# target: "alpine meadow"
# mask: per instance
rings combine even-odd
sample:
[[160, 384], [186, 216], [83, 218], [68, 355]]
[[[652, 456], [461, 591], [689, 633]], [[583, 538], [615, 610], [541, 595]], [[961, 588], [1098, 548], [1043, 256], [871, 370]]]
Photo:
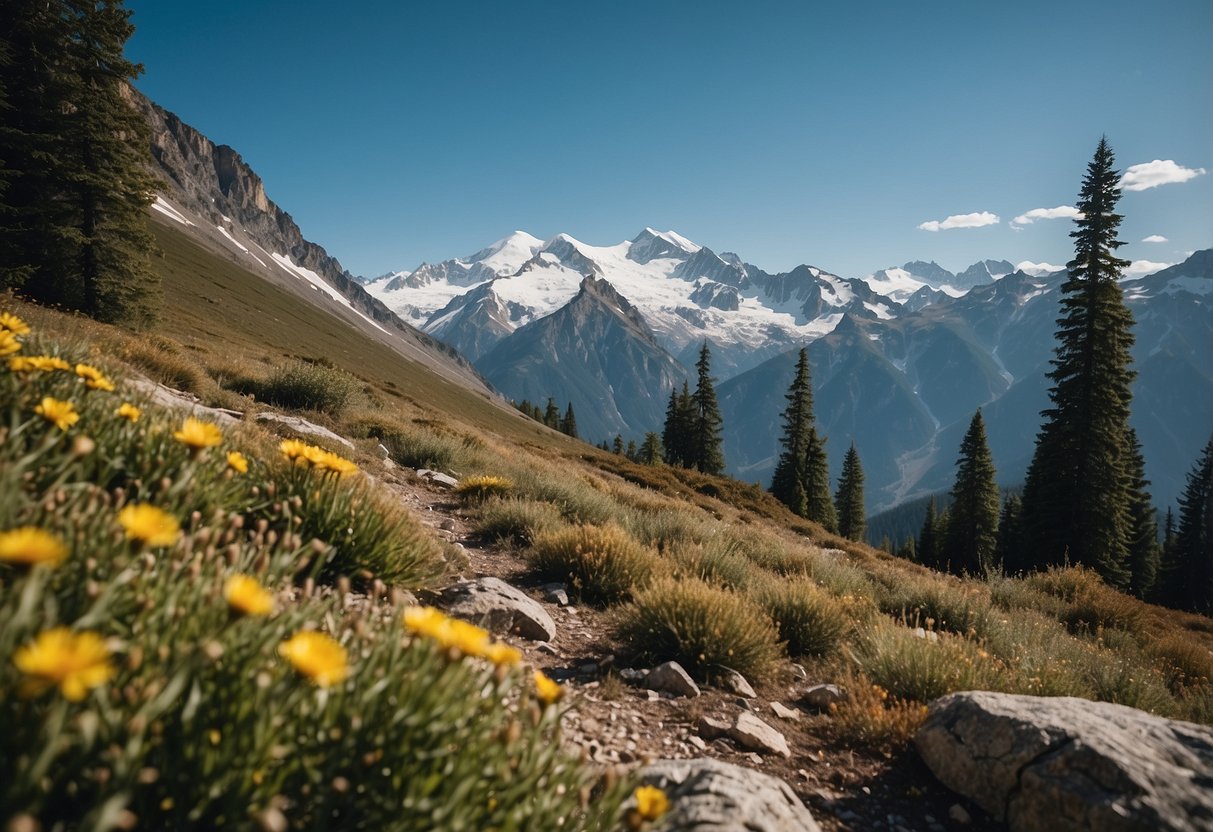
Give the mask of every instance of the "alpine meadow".
[[1213, 7], [1199, 0], [1166, 0], [1149, 14], [1125, 0], [1013, 7], [824, 7], [775, 1], [758, 6], [398, 4], [345, 10], [314, 2], [195, 6], [135, 0], [0, 0], [0, 828], [7, 830], [779, 830], [1198, 830], [1213, 824], [1213, 247], [1213, 113], [1207, 99]]

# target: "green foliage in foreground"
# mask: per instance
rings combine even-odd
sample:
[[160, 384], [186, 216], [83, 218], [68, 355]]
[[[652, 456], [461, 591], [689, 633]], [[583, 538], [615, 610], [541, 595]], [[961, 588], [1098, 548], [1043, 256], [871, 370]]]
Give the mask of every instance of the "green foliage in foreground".
[[[408, 520], [368, 495], [358, 473], [338, 476], [346, 462], [313, 448], [293, 463], [232, 431], [198, 431], [218, 442], [181, 440], [182, 419], [145, 406], [136, 420], [118, 415], [121, 393], [89, 388], [71, 369], [15, 373], [0, 364], [0, 535], [27, 526], [48, 532], [53, 544], [19, 546], [8, 536], [0, 555], [0, 823], [40, 824], [42, 828], [143, 828], [596, 829], [614, 826], [624, 796], [621, 784], [606, 787], [559, 749], [559, 708], [544, 704], [509, 661], [496, 666], [403, 633], [398, 607], [378, 596], [351, 611], [338, 592], [316, 595], [300, 578], [358, 569], [416, 587], [433, 571], [433, 554]], [[230, 579], [243, 574], [268, 590], [264, 610], [238, 604]], [[123, 526], [119, 512], [136, 504], [152, 504], [177, 523]], [[327, 632], [326, 652], [300, 656], [283, 649], [297, 633]], [[33, 665], [28, 650], [58, 628], [78, 646], [46, 647]], [[46, 397], [72, 406], [46, 409]]]

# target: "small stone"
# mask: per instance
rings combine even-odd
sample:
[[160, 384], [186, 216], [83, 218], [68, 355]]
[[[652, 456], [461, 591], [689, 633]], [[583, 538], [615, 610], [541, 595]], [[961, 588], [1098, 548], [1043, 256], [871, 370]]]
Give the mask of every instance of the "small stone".
[[762, 757], [759, 754], [751, 752], [748, 756], [750, 762], [756, 765], [762, 765], [764, 761]]
[[968, 825], [972, 820], [969, 812], [961, 805], [957, 803], [952, 805], [949, 809], [949, 818], [956, 823], [962, 825]]
[[782, 719], [794, 721], [799, 721], [801, 718], [801, 711], [789, 708], [778, 702], [771, 702], [770, 706], [775, 715]]
[[722, 720], [706, 716], [699, 718], [698, 727], [698, 734], [705, 740], [710, 740], [727, 735], [730, 729], [729, 724]]
[[661, 695], [657, 692], [652, 690], [646, 690], [646, 701], [658, 701], [661, 699]]
[[457, 479], [446, 474], [428, 469], [417, 469], [417, 476], [434, 484], [442, 486], [446, 488], [454, 488], [459, 484]]
[[752, 703], [747, 699], [739, 697], [734, 700], [734, 704], [743, 710], [751, 711], [754, 709]]
[[825, 710], [832, 704], [846, 700], [846, 692], [838, 686], [833, 684], [819, 684], [806, 689], [800, 700], [810, 707], [821, 710]]
[[536, 651], [541, 653], [555, 657], [559, 657], [560, 653], [555, 647], [548, 643], [541, 643], [537, 646]]
[[756, 694], [752, 687], [746, 679], [741, 674], [734, 670], [726, 668], [719, 677], [719, 683], [723, 688], [741, 696], [749, 698], [754, 698]]
[[440, 525], [440, 529], [444, 531], [451, 531], [455, 530], [456, 526], [455, 521], [449, 518], [445, 518]]
[[700, 696], [700, 689], [682, 667], [676, 662], [671, 661], [662, 664], [650, 671], [643, 684], [650, 689], [669, 692], [678, 696], [695, 697]]
[[441, 597], [447, 605], [447, 614], [480, 624], [497, 633], [515, 633], [530, 640], [549, 641], [556, 636], [556, 625], [543, 607], [521, 591], [494, 577], [485, 577], [477, 580], [460, 582], [442, 590]]
[[785, 737], [778, 731], [748, 711], [739, 714], [733, 726], [729, 729], [728, 737], [747, 749], [779, 754], [785, 757], [790, 757], [791, 753]]
[[699, 736], [692, 735], [688, 737], [688, 742], [698, 750], [702, 751], [707, 748], [707, 744], [704, 739]]
[[382, 443], [378, 443], [376, 448], [382, 458], [386, 460], [390, 458], [390, 453], [389, 449], [385, 447]]
[[624, 681], [630, 684], [639, 684], [644, 682], [650, 672], [645, 669], [622, 668], [617, 671], [620, 678]]
[[569, 598], [566, 587], [563, 583], [553, 583], [544, 585], [541, 589], [545, 601], [556, 604], [563, 607], [569, 605]]
[[791, 663], [789, 667], [794, 676], [801, 680], [808, 680], [808, 674], [803, 665], [796, 663]]

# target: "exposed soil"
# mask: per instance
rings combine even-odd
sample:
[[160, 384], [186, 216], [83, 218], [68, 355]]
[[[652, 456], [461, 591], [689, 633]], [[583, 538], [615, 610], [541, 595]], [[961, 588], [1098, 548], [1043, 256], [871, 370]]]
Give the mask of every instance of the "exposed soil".
[[[569, 693], [562, 737], [571, 750], [604, 765], [632, 766], [662, 758], [711, 757], [764, 772], [785, 781], [806, 804], [824, 830], [911, 830], [927, 832], [968, 828], [989, 829], [1003, 828], [976, 806], [939, 785], [911, 746], [891, 754], [846, 742], [831, 729], [829, 715], [797, 707], [801, 692], [810, 685], [834, 680], [789, 677], [756, 688], [758, 695], [750, 700], [725, 691], [708, 688], [697, 698], [676, 698], [625, 684], [616, 674], [619, 648], [613, 639], [610, 612], [575, 603], [566, 607], [545, 600], [541, 587], [528, 575], [525, 562], [514, 549], [476, 536], [470, 516], [444, 487], [419, 479], [410, 469], [394, 468], [378, 477], [439, 537], [461, 548], [468, 559], [458, 571], [461, 578], [497, 577], [525, 591], [542, 604], [556, 622], [557, 636], [549, 644], [509, 638], [526, 655], [524, 660], [565, 685]], [[761, 755], [742, 749], [727, 738], [706, 742], [698, 736], [698, 720], [705, 715], [730, 720], [744, 707], [785, 735], [793, 756]], [[771, 702], [778, 702], [801, 714], [800, 720], [781, 719], [772, 711]], [[956, 820], [958, 806], [969, 818]]]

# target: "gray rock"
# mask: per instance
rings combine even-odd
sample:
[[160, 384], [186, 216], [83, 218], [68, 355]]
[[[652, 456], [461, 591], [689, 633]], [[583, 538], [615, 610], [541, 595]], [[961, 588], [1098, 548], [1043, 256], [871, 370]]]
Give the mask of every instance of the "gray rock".
[[698, 722], [698, 732], [699, 736], [706, 740], [710, 740], [725, 736], [727, 735], [731, 727], [728, 722], [708, 716], [701, 716]]
[[300, 417], [287, 415], [274, 412], [263, 412], [256, 415], [257, 421], [278, 423], [287, 427], [297, 433], [307, 436], [313, 436], [337, 443], [351, 450], [355, 448], [353, 443], [330, 430]]
[[428, 469], [417, 469], [416, 474], [421, 478], [429, 482], [448, 488], [453, 488], [457, 486], [459, 482], [457, 479], [446, 474]]
[[738, 672], [732, 669], [724, 668], [719, 677], [719, 683], [724, 689], [744, 697], [753, 698], [757, 695], [746, 679]]
[[497, 633], [512, 633], [536, 641], [550, 641], [556, 634], [556, 625], [540, 604], [519, 590], [496, 578], [486, 577], [471, 581], [460, 582], [443, 590], [441, 595], [448, 614], [480, 624]]
[[648, 674], [644, 681], [644, 685], [649, 689], [668, 692], [677, 696], [696, 697], [700, 695], [700, 689], [678, 662], [669, 661], [653, 668]]
[[789, 708], [778, 702], [771, 702], [770, 707], [777, 717], [787, 720], [794, 721], [800, 721], [802, 717], [801, 711], [795, 709]]
[[961, 805], [957, 803], [952, 805], [949, 809], [949, 818], [954, 822], [960, 825], [968, 825], [972, 819], [968, 811]]
[[798, 663], [790, 663], [789, 668], [793, 676], [802, 681], [808, 679], [808, 674], [804, 666]]
[[847, 698], [846, 691], [834, 684], [819, 684], [810, 687], [801, 695], [801, 701], [807, 706], [821, 710], [825, 710], [832, 704], [843, 701]]
[[213, 421], [221, 425], [229, 425], [240, 421], [243, 415], [241, 412], [224, 408], [214, 408], [203, 405], [196, 395], [182, 391], [143, 378], [135, 377], [126, 381], [126, 386], [134, 389], [145, 395], [152, 401], [161, 406], [184, 412], [189, 415]]
[[569, 598], [566, 587], [563, 583], [552, 583], [542, 586], [541, 591], [543, 592], [545, 601], [556, 604], [560, 606], [568, 606], [569, 602]]
[[653, 832], [671, 832], [675, 830], [698, 830], [702, 832], [820, 832], [820, 828], [809, 811], [786, 783], [763, 773], [711, 759], [699, 758], [687, 760], [660, 760], [639, 771], [641, 782], [662, 789], [670, 799], [670, 810], [652, 826]]
[[1213, 728], [1157, 717], [1129, 707], [1074, 698], [1046, 698], [976, 691], [952, 694], [931, 703], [929, 717], [914, 739], [922, 758], [947, 787], [967, 797], [1014, 830], [1109, 830], [1116, 832], [1155, 830], [1192, 831], [1213, 828]]
[[736, 721], [728, 733], [728, 737], [746, 749], [780, 754], [785, 757], [790, 757], [791, 753], [785, 737], [778, 731], [750, 712], [744, 711], [738, 714]]
[[618, 670], [618, 674], [621, 679], [630, 684], [643, 684], [649, 673], [647, 669], [622, 668]]

